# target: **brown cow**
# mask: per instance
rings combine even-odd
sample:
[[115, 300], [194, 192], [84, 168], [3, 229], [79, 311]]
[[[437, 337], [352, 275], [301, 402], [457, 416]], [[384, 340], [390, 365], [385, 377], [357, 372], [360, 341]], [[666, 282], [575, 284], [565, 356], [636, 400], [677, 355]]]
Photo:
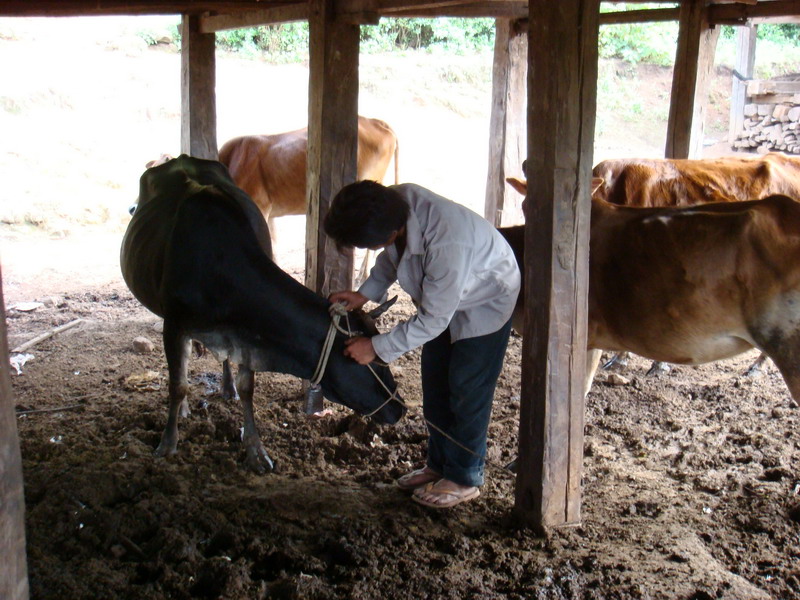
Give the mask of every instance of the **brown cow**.
[[[800, 159], [779, 153], [771, 153], [760, 157], [726, 157], [714, 159], [611, 159], [600, 162], [593, 168], [593, 177], [603, 178], [603, 183], [595, 194], [599, 198], [618, 205], [647, 207], [684, 206], [714, 202], [732, 202], [764, 198], [778, 193], [800, 201]], [[746, 372], [749, 377], [759, 372], [766, 359], [763, 353]], [[616, 355], [605, 365], [606, 369], [615, 363], [625, 364], [625, 355]], [[668, 365], [658, 362], [653, 364], [649, 373], [669, 370]]]
[[777, 153], [771, 153], [757, 158], [727, 157], [712, 159], [613, 159], [600, 162], [593, 169], [593, 176], [604, 180], [595, 195], [599, 198], [618, 205], [647, 207], [684, 206], [714, 202], [729, 202], [758, 199], [777, 194], [784, 195], [800, 200], [800, 159]]
[[[756, 347], [774, 360], [795, 400], [800, 400], [800, 258], [800, 204], [785, 196], [772, 196], [763, 200], [712, 204], [682, 208], [637, 208], [618, 206], [593, 197], [591, 215], [586, 392], [588, 392], [602, 350], [629, 351], [655, 360], [684, 364], [698, 364], [727, 358]], [[500, 229], [519, 257], [524, 256], [520, 226]], [[519, 323], [521, 302], [515, 320]]]
[[[272, 219], [282, 216], [307, 214], [306, 180], [308, 129], [304, 129], [279, 134], [244, 136], [235, 138], [225, 143], [219, 151], [219, 161], [226, 165], [235, 183], [253, 199], [274, 233]], [[397, 184], [399, 148], [396, 134], [385, 121], [358, 116], [357, 180], [371, 179], [381, 183], [393, 156], [395, 163], [395, 182]]]

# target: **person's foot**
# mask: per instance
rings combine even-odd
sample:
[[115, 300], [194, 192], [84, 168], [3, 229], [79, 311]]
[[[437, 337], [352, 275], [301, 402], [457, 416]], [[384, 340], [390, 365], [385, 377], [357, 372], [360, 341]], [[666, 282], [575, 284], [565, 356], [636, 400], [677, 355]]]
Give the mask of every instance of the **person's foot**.
[[446, 479], [441, 479], [437, 481], [415, 489], [412, 498], [415, 502], [431, 508], [448, 508], [469, 500], [476, 498], [480, 495], [480, 491], [478, 487], [474, 486], [463, 486]]
[[405, 490], [413, 490], [439, 480], [441, 476], [426, 465], [425, 467], [418, 469], [400, 477], [396, 481], [398, 488]]

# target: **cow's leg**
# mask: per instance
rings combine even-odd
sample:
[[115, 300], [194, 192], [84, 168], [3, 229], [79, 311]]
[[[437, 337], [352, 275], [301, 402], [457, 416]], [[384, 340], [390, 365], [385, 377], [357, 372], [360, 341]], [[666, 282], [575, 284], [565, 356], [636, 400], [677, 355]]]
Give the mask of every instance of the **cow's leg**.
[[[267, 217], [266, 219], [271, 241], [274, 244], [277, 238], [276, 233], [275, 221], [275, 217]], [[273, 249], [274, 252], [274, 246]]]
[[369, 273], [370, 264], [371, 250], [367, 249], [366, 248], [362, 264], [358, 271], [356, 275], [355, 287], [357, 288], [362, 283], [365, 281]]
[[165, 456], [174, 454], [177, 450], [178, 433], [177, 428], [177, 420], [180, 412], [181, 416], [189, 415], [188, 404], [186, 397], [188, 390], [188, 360], [191, 349], [191, 340], [180, 333], [171, 321], [165, 320], [163, 333], [164, 347], [168, 365], [169, 379], [169, 400], [168, 419], [159, 444], [154, 453], [158, 456]]
[[260, 474], [273, 470], [273, 463], [263, 446], [256, 426], [253, 408], [254, 372], [246, 366], [240, 364], [238, 370], [236, 378], [236, 384], [243, 410], [244, 422], [243, 444], [246, 452], [245, 463], [248, 469]]
[[589, 393], [595, 373], [599, 364], [603, 350], [597, 349], [588, 349], [586, 353], [586, 366], [584, 386], [584, 397]]
[[745, 372], [744, 375], [749, 378], [753, 378], [762, 374], [762, 370], [763, 366], [766, 362], [769, 357], [764, 353], [762, 352], [759, 356], [750, 366]]
[[229, 359], [224, 359], [223, 365], [221, 391], [222, 397], [225, 399], [231, 399], [235, 398], [237, 394]]

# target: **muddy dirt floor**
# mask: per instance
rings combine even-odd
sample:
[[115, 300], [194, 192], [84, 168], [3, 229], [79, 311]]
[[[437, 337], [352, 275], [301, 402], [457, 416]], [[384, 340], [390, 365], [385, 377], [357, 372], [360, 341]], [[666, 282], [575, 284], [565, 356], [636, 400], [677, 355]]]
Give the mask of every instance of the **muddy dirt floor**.
[[[800, 598], [800, 410], [772, 364], [757, 379], [742, 376], [756, 353], [698, 368], [676, 367], [669, 375], [646, 377], [649, 361], [635, 358], [621, 374], [628, 383], [611, 384], [602, 373], [587, 398], [582, 523], [541, 537], [512, 524], [514, 481], [504, 471], [491, 469], [480, 499], [440, 513], [418, 506], [394, 486], [395, 478], [422, 463], [427, 430], [421, 418], [418, 354], [413, 353], [392, 366], [411, 411], [397, 426], [379, 426], [338, 407], [327, 420], [309, 420], [301, 410], [301, 382], [292, 377], [263, 373], [256, 378], [256, 418], [277, 471], [259, 477], [242, 468], [240, 406], [219, 396], [219, 365], [209, 356], [191, 361], [191, 416], [180, 422], [179, 454], [166, 460], [152, 456], [166, 420], [166, 364], [156, 318], [140, 306], [121, 281], [117, 259], [122, 231], [145, 162], [177, 147], [179, 56], [173, 51], [92, 42], [72, 21], [69, 28], [53, 27], [29, 39], [20, 27], [0, 35], [4, 111], [0, 111], [2, 189], [2, 275], [11, 348], [57, 326], [81, 319], [80, 324], [30, 348], [31, 357], [12, 378], [24, 466], [30, 581], [33, 600], [277, 599], [318, 600], [666, 598], [743, 600]], [[360, 111], [386, 118], [399, 133], [404, 150], [402, 177], [482, 209], [485, 182], [491, 54], [473, 70], [454, 57], [363, 57]], [[220, 141], [242, 133], [283, 131], [305, 125], [307, 101], [289, 90], [307, 88], [308, 72], [302, 65], [272, 65], [219, 56]], [[506, 464], [517, 452], [521, 339], [513, 337], [497, 392], [489, 442], [491, 464]], [[645, 154], [634, 126], [600, 114], [596, 158], [661, 154], [664, 123], [640, 127], [655, 139]], [[277, 258], [299, 279], [304, 224], [279, 231]], [[636, 98], [668, 94], [670, 73], [655, 69]], [[406, 300], [382, 323], [384, 328], [411, 314]], [[136, 337], [150, 338], [155, 348], [140, 354], [132, 345]], [[729, 76], [718, 80], [721, 99], [730, 89]], [[265, 90], [241, 92], [261, 81]], [[430, 131], [447, 146], [430, 143]], [[480, 72], [482, 78], [450, 76]]]
[[[76, 318], [82, 323], [31, 348], [21, 374], [12, 376], [24, 464], [31, 589], [35, 599], [168, 598], [398, 599], [421, 598], [800, 598], [800, 411], [773, 365], [755, 379], [741, 375], [756, 354], [697, 368], [677, 367], [667, 376], [645, 377], [649, 362], [635, 358], [622, 374], [630, 382], [614, 386], [603, 373], [587, 398], [582, 524], [539, 537], [511, 522], [514, 482], [503, 471], [491, 469], [480, 499], [440, 513], [417, 506], [392, 481], [424, 459], [426, 431], [421, 416], [417, 353], [399, 360], [393, 367], [411, 411], [397, 426], [379, 426], [337, 406], [328, 419], [311, 420], [302, 413], [301, 383], [293, 377], [264, 373], [257, 375], [256, 416], [277, 471], [259, 477], [244, 470], [240, 445], [241, 410], [237, 403], [219, 397], [219, 365], [209, 356], [191, 361], [192, 416], [180, 422], [179, 454], [166, 460], [152, 456], [166, 419], [166, 366], [156, 318], [141, 307], [119, 280], [82, 290], [67, 282], [45, 295], [39, 278], [27, 284], [7, 276], [7, 317], [11, 347]], [[489, 457], [493, 464], [504, 465], [515, 455], [517, 443], [521, 338], [514, 336], [499, 384], [491, 427]], [[385, 327], [411, 313], [407, 300], [389, 314]], [[135, 352], [132, 341], [141, 335], [155, 343], [152, 352]], [[21, 302], [35, 300], [45, 305], [28, 313]]]

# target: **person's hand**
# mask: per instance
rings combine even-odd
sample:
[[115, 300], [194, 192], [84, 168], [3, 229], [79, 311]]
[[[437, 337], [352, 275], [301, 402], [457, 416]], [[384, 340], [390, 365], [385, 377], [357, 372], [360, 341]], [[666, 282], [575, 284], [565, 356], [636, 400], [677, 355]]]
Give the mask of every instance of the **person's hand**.
[[344, 354], [362, 365], [366, 365], [374, 361], [377, 357], [373, 347], [371, 339], [366, 337], [354, 337], [345, 341], [345, 345]]
[[368, 301], [368, 298], [362, 294], [356, 291], [338, 291], [340, 292], [335, 292], [329, 295], [328, 299], [331, 303], [335, 303], [339, 302], [344, 304], [346, 309], [350, 311], [360, 308]]

